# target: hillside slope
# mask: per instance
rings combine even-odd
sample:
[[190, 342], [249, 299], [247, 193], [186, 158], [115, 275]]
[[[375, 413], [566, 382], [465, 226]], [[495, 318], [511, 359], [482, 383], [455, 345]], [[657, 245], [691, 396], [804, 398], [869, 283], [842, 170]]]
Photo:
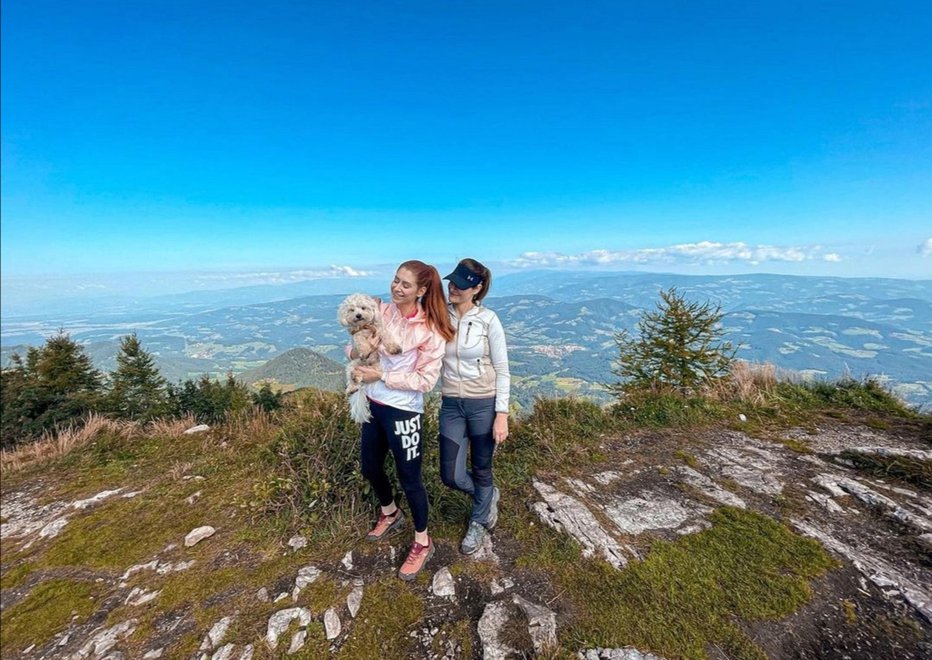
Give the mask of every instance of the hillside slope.
[[[666, 658], [928, 658], [932, 629], [929, 541], [932, 530], [932, 439], [929, 425], [915, 420], [822, 417], [780, 428], [749, 422], [685, 430], [618, 430], [596, 406], [572, 400], [541, 402], [530, 418], [517, 425], [495, 462], [503, 493], [500, 522], [479, 554], [466, 558], [457, 552], [468, 503], [437, 483], [435, 445], [425, 445], [425, 477], [431, 498], [431, 531], [438, 550], [423, 574], [410, 585], [394, 577], [410, 541], [410, 529], [380, 544], [361, 541], [374, 510], [355, 469], [357, 438], [339, 396], [302, 391], [282, 418], [239, 418], [205, 433], [108, 431], [56, 461], [4, 475], [2, 495], [2, 656], [48, 658], [320, 658], [451, 658], [544, 657], [635, 658], [634, 649]], [[215, 533], [188, 548], [185, 535], [204, 525]], [[887, 475], [879, 478], [868, 468], [886, 465]]]
[[308, 387], [313, 387], [327, 391], [342, 392], [345, 387], [345, 367], [337, 362], [307, 348], [296, 348], [285, 352], [257, 368], [246, 371], [238, 375], [239, 379], [252, 386], [262, 381], [272, 382], [278, 387], [287, 391]]

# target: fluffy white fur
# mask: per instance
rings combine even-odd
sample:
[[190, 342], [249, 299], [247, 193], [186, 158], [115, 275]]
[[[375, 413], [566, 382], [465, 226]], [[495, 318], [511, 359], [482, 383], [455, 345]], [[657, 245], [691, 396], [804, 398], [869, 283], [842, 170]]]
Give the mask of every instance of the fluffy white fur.
[[346, 366], [347, 393], [349, 400], [351, 417], [358, 423], [363, 423], [372, 419], [368, 401], [365, 393], [367, 385], [354, 378], [353, 371], [357, 365], [374, 366], [379, 365], [379, 348], [382, 347], [388, 354], [400, 354], [403, 348], [384, 330], [378, 299], [367, 294], [350, 294], [339, 306], [337, 318], [340, 323], [347, 328], [352, 338], [354, 354], [358, 356], [350, 361]]

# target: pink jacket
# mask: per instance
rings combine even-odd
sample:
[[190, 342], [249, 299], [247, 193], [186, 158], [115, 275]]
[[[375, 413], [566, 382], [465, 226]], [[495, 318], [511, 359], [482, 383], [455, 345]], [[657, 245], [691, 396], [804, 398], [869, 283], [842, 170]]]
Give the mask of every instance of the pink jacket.
[[[402, 315], [394, 303], [380, 303], [384, 329], [403, 347], [400, 355], [390, 355], [380, 351], [380, 365], [383, 373], [382, 380], [369, 384], [366, 393], [370, 399], [399, 409], [423, 412], [423, 394], [433, 389], [439, 379], [446, 342], [440, 334], [429, 329], [423, 309], [419, 306], [415, 315], [407, 319]], [[347, 344], [347, 356], [352, 344]]]

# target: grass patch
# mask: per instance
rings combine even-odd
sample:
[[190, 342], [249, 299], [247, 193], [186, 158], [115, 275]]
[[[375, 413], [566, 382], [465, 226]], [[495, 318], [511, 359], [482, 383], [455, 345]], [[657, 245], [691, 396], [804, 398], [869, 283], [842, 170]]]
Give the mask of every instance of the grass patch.
[[700, 397], [685, 397], [672, 393], [632, 392], [613, 407], [614, 415], [628, 425], [639, 427], [658, 428], [700, 426], [724, 419], [730, 415], [727, 407], [708, 398]]
[[809, 599], [811, 590], [808, 580], [823, 574], [836, 564], [816, 542], [799, 536], [765, 516], [733, 508], [721, 508], [713, 513], [711, 529], [671, 542], [656, 542], [645, 560], [618, 571], [602, 561], [555, 562], [547, 557], [540, 563], [556, 573], [555, 579], [578, 611], [563, 638], [574, 647], [621, 647], [630, 645], [670, 657], [707, 658], [706, 649], [718, 645], [730, 658], [764, 658], [763, 652], [751, 642], [734, 621], [779, 618], [788, 615]]
[[674, 456], [685, 463], [686, 465], [695, 470], [699, 470], [700, 466], [698, 459], [692, 454], [683, 450], [679, 449], [675, 451]]
[[131, 499], [120, 499], [106, 503], [87, 515], [75, 515], [40, 560], [44, 566], [80, 566], [123, 570], [132, 565], [147, 560], [171, 542], [180, 543], [190, 530], [212, 519], [202, 506], [190, 507], [168, 493], [151, 492]]
[[849, 451], [845, 451], [840, 454], [841, 458], [849, 461], [859, 468], [867, 471], [878, 477], [894, 477], [910, 483], [926, 490], [932, 491], [932, 462], [922, 460], [917, 458], [905, 457], [883, 456]]
[[30, 573], [34, 570], [35, 566], [31, 563], [27, 562], [23, 562], [7, 570], [0, 578], [0, 589], [11, 589], [21, 584]]
[[391, 578], [387, 581], [373, 585], [365, 591], [360, 609], [351, 633], [337, 655], [338, 658], [354, 659], [359, 658], [398, 658], [405, 657], [412, 640], [408, 635], [410, 629], [418, 623], [423, 613], [423, 603], [420, 597], [411, 592], [402, 581]]
[[800, 454], [811, 454], [812, 451], [808, 444], [800, 440], [792, 438], [780, 437], [779, 441], [782, 445], [794, 452]]
[[49, 640], [53, 635], [66, 627], [73, 616], [86, 617], [95, 610], [96, 606], [94, 599], [95, 589], [91, 583], [58, 579], [41, 583], [22, 601], [4, 611], [0, 617], [0, 641], [5, 655], [16, 650], [21, 650], [32, 644], [42, 644]]

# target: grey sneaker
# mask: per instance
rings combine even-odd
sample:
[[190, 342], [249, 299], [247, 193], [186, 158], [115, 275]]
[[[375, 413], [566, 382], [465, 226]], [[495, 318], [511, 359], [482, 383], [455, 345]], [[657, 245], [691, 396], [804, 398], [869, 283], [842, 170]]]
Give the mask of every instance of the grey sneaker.
[[463, 554], [470, 555], [476, 552], [480, 547], [487, 532], [486, 528], [478, 522], [471, 521], [460, 547], [460, 550]]
[[491, 501], [488, 517], [487, 529], [490, 531], [496, 526], [498, 518], [498, 504], [500, 497], [500, 491], [498, 487], [493, 487], [493, 491]]

